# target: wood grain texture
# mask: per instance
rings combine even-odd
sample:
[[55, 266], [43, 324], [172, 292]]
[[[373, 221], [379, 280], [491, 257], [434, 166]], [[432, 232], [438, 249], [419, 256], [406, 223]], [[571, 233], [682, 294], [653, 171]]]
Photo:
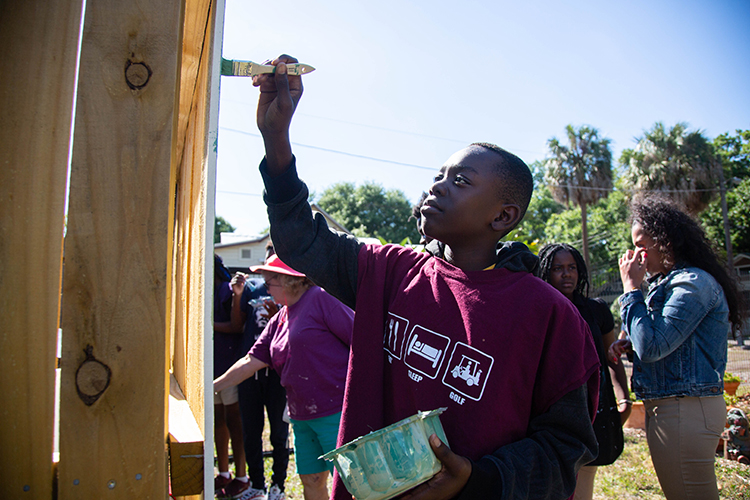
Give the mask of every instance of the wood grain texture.
[[[61, 393], [59, 499], [104, 498], [165, 499], [167, 494], [166, 432], [168, 357], [166, 288], [169, 232], [170, 172], [183, 10], [181, 1], [137, 0], [87, 0], [81, 56], [70, 191], [63, 288], [63, 351]], [[82, 380], [75, 380], [80, 365], [93, 360], [112, 370], [109, 384], [90, 406], [78, 395]], [[90, 383], [95, 388], [105, 387], [99, 380]], [[89, 361], [85, 352], [90, 345]]]
[[206, 240], [213, 236], [213, 220], [208, 221], [209, 179], [216, 172], [208, 168], [207, 158], [208, 110], [210, 95], [210, 67], [212, 56], [214, 14], [210, 0], [195, 0], [188, 3], [186, 8], [182, 60], [178, 129], [174, 152], [173, 181], [175, 187], [172, 253], [172, 267], [170, 289], [170, 335], [173, 340], [172, 353], [172, 367], [174, 374], [197, 420], [203, 422], [205, 414], [204, 393], [204, 373], [206, 358], [213, 356], [211, 351], [205, 352], [205, 333], [212, 334], [205, 326], [212, 325], [210, 302], [213, 292], [213, 276], [206, 276], [206, 259], [213, 259], [206, 249]]
[[0, 435], [0, 498], [52, 498], [54, 385], [60, 292], [64, 206], [77, 47], [81, 12], [81, 0], [13, 0], [0, 2], [0, 43], [4, 50], [0, 62], [0, 263]]

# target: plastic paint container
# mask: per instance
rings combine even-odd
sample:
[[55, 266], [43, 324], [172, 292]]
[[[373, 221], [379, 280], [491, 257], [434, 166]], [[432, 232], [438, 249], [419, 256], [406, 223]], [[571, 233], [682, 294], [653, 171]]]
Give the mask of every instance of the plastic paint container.
[[429, 436], [434, 433], [447, 445], [447, 440], [438, 415], [447, 409], [441, 408], [434, 410], [421, 412], [379, 430], [358, 438], [320, 457], [333, 462], [348, 491], [358, 500], [384, 500], [392, 498], [430, 479], [440, 470], [441, 465], [428, 443]]

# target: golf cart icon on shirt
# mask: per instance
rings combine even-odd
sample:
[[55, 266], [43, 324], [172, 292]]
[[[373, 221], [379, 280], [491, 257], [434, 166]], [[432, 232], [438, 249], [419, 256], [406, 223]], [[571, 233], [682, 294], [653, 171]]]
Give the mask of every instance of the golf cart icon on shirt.
[[462, 355], [461, 362], [452, 369], [451, 373], [454, 378], [460, 378], [466, 381], [466, 384], [470, 387], [478, 384], [482, 373], [482, 369], [479, 369], [480, 364], [479, 362], [464, 355]]
[[494, 359], [487, 354], [463, 342], [456, 342], [448, 358], [445, 372], [442, 379], [443, 383], [457, 393], [477, 402], [481, 399], [494, 365]]

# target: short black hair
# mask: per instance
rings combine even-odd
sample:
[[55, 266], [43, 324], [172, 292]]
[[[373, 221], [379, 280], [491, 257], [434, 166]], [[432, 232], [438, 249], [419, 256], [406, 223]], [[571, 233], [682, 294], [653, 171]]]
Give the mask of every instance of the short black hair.
[[578, 274], [578, 280], [574, 292], [584, 297], [588, 297], [589, 283], [587, 268], [584, 259], [578, 250], [574, 247], [565, 243], [554, 243], [548, 244], [541, 248], [538, 255], [540, 261], [535, 274], [544, 281], [549, 282], [549, 277], [555, 255], [560, 251], [565, 251], [570, 252], [576, 263]]
[[519, 206], [521, 210], [521, 215], [519, 222], [523, 219], [529, 204], [533, 190], [533, 177], [529, 168], [524, 161], [517, 156], [494, 144], [483, 142], [477, 142], [470, 144], [470, 146], [480, 147], [496, 153], [501, 159], [495, 165], [496, 174], [502, 179], [499, 195], [503, 201], [515, 204]]

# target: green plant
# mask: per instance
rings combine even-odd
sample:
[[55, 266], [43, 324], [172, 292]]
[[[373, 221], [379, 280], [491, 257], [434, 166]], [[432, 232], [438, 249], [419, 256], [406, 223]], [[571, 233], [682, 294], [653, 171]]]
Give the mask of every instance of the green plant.
[[736, 406], [739, 399], [738, 396], [734, 395], [729, 395], [728, 393], [724, 392], [723, 396], [725, 400], [727, 407], [734, 406]]
[[724, 375], [723, 379], [725, 383], [730, 382], [737, 382], [737, 383], [741, 382], [741, 381], [740, 377], [735, 375], [730, 372], [725, 372]]

